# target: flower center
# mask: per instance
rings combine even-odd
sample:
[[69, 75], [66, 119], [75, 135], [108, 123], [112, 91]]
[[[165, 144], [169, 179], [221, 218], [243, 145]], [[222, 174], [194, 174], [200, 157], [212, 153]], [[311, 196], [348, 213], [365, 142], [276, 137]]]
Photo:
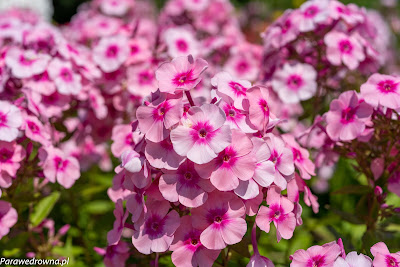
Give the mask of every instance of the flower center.
[[194, 247], [195, 246], [199, 243], [197, 239], [191, 239], [191, 243]]
[[5, 126], [7, 122], [7, 118], [6, 114], [4, 114], [0, 112], [0, 127], [3, 126]]
[[34, 133], [38, 133], [40, 131], [39, 128], [34, 122], [28, 121], [27, 124], [30, 130]]
[[386, 255], [386, 260], [387, 266], [399, 267], [397, 266], [399, 266], [398, 263], [395, 258], [389, 255], [387, 257]]
[[314, 17], [317, 13], [318, 12], [318, 8], [315, 6], [311, 6], [307, 8], [304, 13], [305, 16], [311, 18], [309, 17]]
[[13, 155], [12, 151], [7, 150], [7, 149], [4, 148], [0, 150], [0, 162], [6, 162], [11, 159], [12, 155]]
[[231, 157], [228, 155], [224, 155], [223, 157], [223, 161], [226, 162], [228, 162], [229, 161]]
[[281, 214], [282, 213], [278, 210], [276, 210], [274, 214], [275, 219], [276, 218], [279, 218]]
[[187, 43], [185, 43], [187, 42], [181, 39], [180, 39], [176, 41], [176, 45], [179, 50], [183, 52], [187, 51], [188, 47]]
[[157, 222], [153, 222], [151, 225], [151, 229], [155, 231], [157, 231], [159, 227], [159, 223]]
[[233, 109], [231, 109], [228, 111], [228, 115], [231, 117], [235, 117], [236, 113]]
[[342, 111], [342, 116], [341, 114], [342, 120], [349, 122], [353, 120], [355, 116], [356, 110], [356, 109], [349, 107], [347, 108]]
[[395, 83], [391, 80], [386, 80], [378, 83], [378, 87], [382, 93], [388, 93], [396, 91], [398, 84], [399, 83]]
[[351, 52], [353, 48], [353, 47], [349, 40], [342, 40], [339, 44], [340, 51], [347, 54]]
[[303, 83], [303, 79], [298, 75], [291, 75], [288, 79], [287, 83], [290, 89], [294, 90], [298, 90], [302, 85]]
[[117, 54], [119, 49], [118, 50], [118, 46], [114, 45], [110, 45], [112, 46], [109, 46], [106, 52], [106, 56], [109, 57], [116, 57]]
[[63, 68], [60, 73], [60, 75], [64, 81], [68, 81], [66, 82], [72, 81], [72, 77], [71, 73], [69, 69]]
[[222, 221], [222, 218], [220, 216], [216, 216], [214, 219], [214, 222], [219, 223], [223, 222]]
[[199, 132], [199, 136], [203, 138], [205, 138], [207, 135], [207, 131], [205, 129], [201, 129]]
[[187, 180], [191, 180], [192, 178], [192, 174], [190, 172], [186, 172], [184, 175], [184, 178]]

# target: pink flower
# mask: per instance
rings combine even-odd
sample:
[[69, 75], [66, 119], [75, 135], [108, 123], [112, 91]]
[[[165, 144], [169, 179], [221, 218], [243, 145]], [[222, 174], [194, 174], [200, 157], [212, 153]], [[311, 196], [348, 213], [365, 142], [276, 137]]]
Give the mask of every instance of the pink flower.
[[232, 77], [229, 73], [225, 72], [218, 73], [212, 78], [211, 83], [213, 86], [217, 88], [217, 95], [218, 95], [227, 102], [234, 102], [234, 107], [238, 109], [243, 110], [242, 103], [246, 96], [246, 91], [251, 87], [251, 83], [249, 81], [236, 79]]
[[43, 73], [32, 76], [28, 81], [27, 79], [25, 86], [30, 89], [39, 93], [47, 96], [53, 94], [56, 90], [55, 84], [51, 81], [46, 70]]
[[257, 137], [253, 137], [252, 142], [254, 146], [253, 153], [256, 159], [256, 165], [253, 178], [257, 183], [263, 187], [269, 187], [274, 181], [274, 177], [268, 174], [271, 168], [271, 164], [269, 160], [271, 156], [271, 152], [266, 142], [262, 139]]
[[243, 105], [248, 112], [250, 121], [257, 130], [261, 131], [265, 131], [267, 130], [270, 117], [270, 110], [268, 105], [269, 93], [267, 88], [259, 86], [255, 86], [247, 90], [247, 98], [249, 99], [244, 101]]
[[175, 58], [170, 62], [165, 62], [157, 69], [156, 74], [156, 78], [158, 82], [160, 91], [162, 92], [173, 93], [177, 90], [183, 90], [187, 91], [195, 87], [201, 80], [200, 75], [204, 72], [208, 65], [208, 63], [204, 60], [199, 58], [194, 61], [193, 57], [190, 55], [186, 57], [179, 57]]
[[19, 131], [19, 127], [23, 124], [23, 120], [21, 112], [17, 107], [6, 101], [0, 101], [0, 140], [10, 142], [16, 139], [18, 135]]
[[298, 28], [294, 22], [293, 10], [286, 10], [283, 14], [274, 24], [267, 28], [267, 30], [262, 35], [265, 44], [274, 46], [272, 48], [278, 48], [285, 45], [291, 41], [295, 40], [298, 35]]
[[213, 263], [218, 257], [220, 250], [212, 250], [208, 249], [202, 244], [200, 240], [201, 230], [193, 228], [192, 223], [192, 216], [183, 216], [181, 219], [181, 225], [175, 233], [175, 237], [170, 249], [173, 252], [171, 256], [173, 262], [175, 266], [191, 266], [212, 267]]
[[302, 4], [297, 14], [296, 22], [295, 22], [297, 26], [301, 32], [307, 32], [316, 29], [318, 25], [324, 23], [329, 17], [329, 1], [325, 0], [312, 0], [306, 2]]
[[372, 246], [370, 251], [374, 257], [373, 264], [373, 266], [386, 267], [399, 267], [400, 265], [400, 251], [396, 253], [390, 253], [385, 243], [381, 242], [379, 242]]
[[137, 132], [132, 132], [132, 125], [126, 124], [119, 124], [121, 125], [116, 125], [113, 127], [111, 140], [112, 138], [113, 142], [111, 146], [111, 150], [114, 156], [116, 157], [120, 157], [125, 150], [127, 150], [132, 149], [134, 145], [135, 145], [140, 141], [143, 136], [142, 134], [138, 134]]
[[101, 11], [105, 14], [111, 16], [121, 16], [125, 15], [132, 6], [134, 2], [133, 1], [125, 0], [101, 0], [100, 7]]
[[280, 190], [276, 186], [272, 186], [268, 189], [266, 202], [270, 207], [261, 206], [256, 217], [256, 223], [259, 228], [264, 231], [268, 233], [270, 230], [270, 223], [273, 222], [277, 230], [277, 237], [278, 243], [282, 238], [286, 239], [290, 239], [293, 235], [294, 230], [296, 226], [296, 221], [294, 213], [293, 214], [294, 205], [289, 199], [285, 197], [280, 194]]
[[122, 153], [121, 158], [121, 167], [132, 173], [136, 173], [140, 171], [141, 171], [143, 164], [143, 160], [140, 155], [140, 154], [135, 151], [131, 149], [130, 150], [126, 150]]
[[55, 58], [50, 63], [48, 69], [49, 76], [53, 80], [56, 85], [58, 92], [65, 95], [70, 95], [68, 94], [77, 95], [81, 91], [82, 87], [81, 80], [81, 76], [73, 71], [72, 64], [69, 62], [65, 61]]
[[182, 163], [185, 159], [185, 157], [178, 155], [173, 148], [173, 145], [169, 137], [158, 143], [154, 143], [150, 141], [146, 142], [145, 152], [146, 158], [149, 162], [151, 166], [155, 168], [171, 170], [176, 170]]
[[43, 54], [38, 54], [31, 50], [24, 51], [14, 47], [8, 50], [5, 58], [5, 62], [7, 66], [11, 69], [13, 77], [14, 76], [21, 79], [24, 78], [28, 78], [33, 76], [44, 72], [50, 60], [50, 56]]
[[11, 227], [17, 222], [18, 216], [17, 211], [13, 208], [12, 208], [11, 204], [5, 201], [0, 200], [0, 239], [1, 239], [9, 233]]
[[294, 65], [292, 65], [285, 63], [282, 68], [275, 72], [272, 81], [272, 87], [279, 97], [284, 103], [298, 103], [301, 101], [307, 100], [314, 96], [316, 92], [317, 86], [316, 80], [317, 76], [316, 72], [312, 66], [308, 64], [302, 64], [298, 63]]
[[193, 57], [197, 57], [199, 53], [200, 47], [192, 32], [184, 27], [177, 27], [175, 28], [171, 28], [167, 29], [164, 33], [165, 42], [168, 48], [168, 54], [173, 58], [181, 56], [185, 56], [192, 55]]
[[50, 135], [48, 127], [45, 127], [36, 117], [30, 116], [26, 116], [24, 126], [21, 128], [25, 129], [25, 135], [32, 140], [38, 142], [43, 145], [45, 146], [49, 146], [51, 144], [50, 139]]
[[129, 58], [130, 50], [127, 38], [123, 36], [113, 36], [111, 37], [105, 37], [100, 40], [98, 44], [94, 47], [93, 52], [93, 59], [96, 64], [105, 72], [109, 73], [115, 71]]
[[195, 169], [193, 162], [187, 160], [182, 163], [176, 171], [167, 171], [160, 177], [159, 186], [160, 191], [165, 199], [171, 202], [175, 202], [179, 201], [183, 205], [187, 207], [198, 207], [204, 204], [209, 196], [207, 192], [211, 192], [214, 188], [208, 179], [204, 179], [199, 176]]
[[152, 67], [146, 64], [141, 65], [129, 67], [127, 72], [128, 80], [128, 90], [131, 94], [140, 96], [145, 97], [149, 95], [157, 90], [157, 84], [154, 71]]
[[104, 249], [96, 247], [94, 247], [94, 250], [100, 255], [104, 256], [104, 264], [106, 267], [110, 267], [125, 266], [125, 263], [127, 259], [128, 259], [130, 255], [129, 251], [130, 249], [127, 243], [122, 241], [120, 241], [115, 245], [111, 245]]
[[327, 125], [326, 129], [329, 136], [332, 140], [336, 140], [349, 141], [354, 139], [361, 135], [361, 133], [365, 130], [367, 122], [372, 113], [372, 108], [362, 100], [359, 99], [355, 91], [348, 91], [341, 94], [338, 99], [333, 100], [330, 105], [330, 111], [326, 113], [326, 119]]
[[187, 10], [194, 12], [205, 11], [203, 10], [210, 6], [210, 0], [186, 0], [188, 1], [184, 1], [183, 4]]
[[202, 164], [210, 162], [213, 159], [217, 157], [218, 153], [225, 149], [231, 142], [231, 131], [228, 125], [224, 125], [226, 118], [224, 112], [214, 104], [205, 104], [200, 107], [191, 107], [188, 112], [186, 121], [181, 125], [171, 131], [171, 139], [175, 151], [181, 156], [185, 156], [192, 161], [198, 164]]
[[392, 76], [387, 75], [383, 75], [376, 73], [371, 76], [361, 87], [361, 95], [368, 104], [375, 108], [379, 106], [388, 107], [386, 108], [396, 109], [400, 108], [400, 78]]
[[273, 180], [275, 184], [283, 191], [286, 187], [288, 181], [293, 178], [295, 168], [294, 167], [293, 154], [291, 150], [285, 147], [283, 139], [272, 134], [268, 134], [268, 138], [266, 141], [270, 149], [271, 156], [267, 162], [265, 162], [262, 170], [267, 177], [263, 179]]
[[139, 122], [139, 128], [141, 132], [145, 134], [145, 138], [153, 142], [159, 142], [163, 140], [168, 137], [170, 133], [169, 129], [173, 126], [179, 123], [182, 116], [183, 108], [181, 98], [177, 97], [173, 98], [167, 98], [167, 94], [161, 94], [161, 96], [157, 99], [147, 106], [141, 106], [137, 109], [136, 116]]
[[330, 11], [330, 15], [333, 19], [337, 20], [338, 19], [342, 19], [347, 23], [351, 25], [354, 25], [360, 22], [364, 22], [364, 17], [357, 6], [353, 4], [345, 5], [342, 3], [338, 1], [330, 1], [329, 6]]
[[336, 242], [332, 242], [326, 244], [322, 246], [313, 246], [307, 249], [306, 251], [302, 249], [297, 251], [290, 257], [292, 261], [290, 267], [307, 267], [311, 266], [320, 267], [332, 267], [335, 261], [340, 254], [341, 250], [339, 246]]
[[138, 224], [134, 224], [136, 229], [132, 237], [132, 242], [135, 247], [140, 253], [147, 254], [154, 252], [164, 252], [168, 250], [174, 238], [174, 234], [180, 223], [180, 218], [178, 213], [174, 210], [169, 211], [170, 207], [169, 203], [166, 201], [161, 202], [158, 201], [146, 204], [147, 208], [147, 212], [144, 217], [143, 221]]
[[372, 260], [368, 256], [361, 254], [358, 255], [357, 252], [353, 251], [353, 252], [348, 253], [346, 257], [345, 258], [339, 257], [337, 259], [333, 265], [333, 267], [372, 267]]
[[121, 237], [123, 228], [124, 230], [124, 225], [129, 214], [126, 210], [124, 214], [124, 211], [122, 201], [123, 200], [119, 199], [116, 204], [116, 206], [114, 212], [115, 219], [113, 227], [113, 229], [108, 232], [107, 235], [107, 240], [109, 245], [114, 245], [116, 244], [120, 241]]
[[14, 142], [8, 142], [0, 141], [0, 187], [4, 188], [8, 188], [12, 183], [12, 179], [16, 177], [17, 172], [20, 167], [20, 163], [25, 157], [25, 151], [22, 146], [18, 145]]
[[42, 149], [39, 153], [39, 158], [41, 159], [43, 170], [44, 175], [51, 183], [57, 182], [66, 188], [70, 188], [80, 176], [80, 166], [78, 160], [74, 157], [68, 156], [61, 150], [57, 148], [51, 147], [45, 148], [47, 149]]
[[191, 210], [193, 227], [197, 229], [203, 230], [200, 236], [201, 243], [208, 249], [222, 249], [229, 245], [235, 244], [241, 241], [247, 230], [247, 225], [244, 218], [245, 214], [245, 207], [242, 201], [238, 197], [231, 193], [225, 192], [219, 193], [210, 194], [207, 202], [203, 206]]
[[315, 166], [313, 162], [309, 159], [310, 155], [307, 149], [301, 147], [292, 135], [288, 134], [283, 134], [282, 137], [286, 144], [292, 151], [294, 159], [294, 163], [297, 168], [300, 172], [301, 177], [304, 179], [310, 179], [311, 175], [315, 177]]
[[271, 260], [257, 253], [256, 253], [252, 255], [249, 262], [246, 266], [247, 267], [275, 267]]
[[258, 131], [252, 126], [252, 125], [249, 119], [248, 115], [245, 111], [237, 109], [233, 104], [233, 101], [223, 102], [225, 101], [220, 101], [219, 103], [219, 107], [221, 107], [225, 113], [226, 119], [226, 124], [228, 124], [229, 125], [231, 129], [238, 129], [246, 133], [254, 133]]
[[327, 46], [327, 50], [326, 55], [330, 63], [336, 66], [340, 66], [342, 62], [351, 70], [355, 70], [359, 66], [360, 62], [364, 61], [365, 55], [363, 48], [359, 41], [353, 36], [349, 36], [341, 32], [335, 31], [331, 31], [324, 37], [324, 41]]
[[[251, 152], [253, 148], [253, 145], [250, 139], [243, 133], [237, 130], [232, 130], [232, 143], [221, 152], [219, 154], [216, 158], [205, 166], [200, 164], [197, 168], [200, 175], [205, 178], [210, 177], [211, 182], [219, 191], [228, 191], [236, 189], [239, 185], [239, 180], [246, 181], [250, 180], [253, 176], [256, 163], [255, 158]], [[211, 174], [207, 173], [211, 170]]]

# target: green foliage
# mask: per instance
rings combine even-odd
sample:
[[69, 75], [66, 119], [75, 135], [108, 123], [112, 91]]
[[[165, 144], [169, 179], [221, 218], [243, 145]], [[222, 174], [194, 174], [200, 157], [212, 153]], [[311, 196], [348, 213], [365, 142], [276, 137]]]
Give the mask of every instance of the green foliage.
[[33, 212], [30, 217], [30, 221], [33, 226], [37, 226], [38, 225], [49, 215], [55, 204], [58, 200], [60, 197], [60, 192], [53, 192], [52, 194], [44, 198], [40, 201], [37, 204], [34, 208]]

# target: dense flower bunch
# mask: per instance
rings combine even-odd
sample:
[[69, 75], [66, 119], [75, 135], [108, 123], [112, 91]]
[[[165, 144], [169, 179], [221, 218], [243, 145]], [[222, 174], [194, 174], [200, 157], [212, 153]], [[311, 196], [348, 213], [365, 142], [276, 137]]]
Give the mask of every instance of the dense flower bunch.
[[315, 159], [317, 167], [334, 166], [340, 156], [356, 161], [355, 167], [358, 172], [364, 174], [368, 181], [363, 187], [370, 199], [367, 206], [370, 209], [376, 209], [376, 214], [370, 214], [366, 222], [372, 227], [376, 221], [394, 215], [398, 207], [388, 206], [385, 202], [388, 190], [400, 196], [400, 183], [399, 156], [400, 144], [398, 138], [400, 131], [399, 115], [400, 105], [400, 77], [385, 75], [375, 73], [369, 78], [366, 83], [362, 84], [359, 93], [355, 91], [346, 91], [331, 102], [329, 111], [316, 119], [312, 127], [301, 138], [303, 145], [316, 149]]
[[[390, 33], [382, 18], [375, 11], [368, 11], [353, 4], [346, 5], [338, 1], [318, 0], [304, 2], [299, 9], [288, 10], [263, 33], [264, 42], [263, 69], [261, 80], [270, 85], [280, 101], [289, 108], [309, 99], [315, 99], [313, 115], [319, 113], [323, 107], [324, 99], [331, 94], [336, 98], [337, 92], [354, 89], [351, 86], [358, 86], [363, 77], [378, 71], [380, 67], [390, 65]], [[304, 113], [300, 112], [288, 115], [296, 118]]]
[[[340, 239], [336, 242], [334, 241], [320, 246], [316, 245], [311, 247], [306, 250], [301, 249], [295, 252], [290, 258], [292, 260], [291, 267], [306, 267], [310, 266], [321, 267], [329, 266], [338, 267], [387, 267], [398, 266], [400, 263], [400, 251], [395, 253], [390, 253], [390, 252], [385, 243], [381, 242], [377, 243], [371, 247], [370, 251], [374, 258], [373, 260], [369, 257], [363, 254], [358, 254], [355, 250], [346, 255], [342, 240]], [[260, 265], [258, 266], [269, 266], [267, 265]]]
[[[121, 156], [122, 161], [108, 194], [116, 204], [114, 229], [108, 233], [109, 246], [119, 246], [124, 227], [132, 229], [132, 243], [139, 252], [145, 254], [173, 251], [172, 260], [176, 266], [211, 266], [218, 256], [221, 249], [240, 242], [247, 231], [246, 215], [250, 217], [256, 215], [255, 224], [265, 232], [269, 232], [271, 222], [276, 226], [278, 240], [291, 238], [296, 226], [302, 224], [301, 215], [302, 209], [299, 203], [299, 193], [304, 191], [305, 203], [318, 211], [318, 203], [304, 181], [314, 175], [314, 165], [308, 158], [309, 154], [288, 134], [281, 136], [273, 128], [279, 121], [268, 109], [268, 90], [244, 80], [235, 80], [226, 72], [217, 73], [210, 81], [216, 88], [210, 93], [215, 96], [210, 102], [203, 98], [192, 99], [190, 92], [201, 82], [202, 74], [209, 64], [201, 58], [194, 59], [191, 55], [176, 58], [160, 65], [155, 74], [160, 88], [136, 111], [137, 120], [132, 123], [133, 132], [136, 142], [131, 148], [126, 147]], [[130, 214], [133, 225], [126, 222]], [[259, 207], [267, 194], [266, 204]], [[125, 212], [122, 203], [126, 199]], [[281, 192], [287, 189], [287, 195]]]

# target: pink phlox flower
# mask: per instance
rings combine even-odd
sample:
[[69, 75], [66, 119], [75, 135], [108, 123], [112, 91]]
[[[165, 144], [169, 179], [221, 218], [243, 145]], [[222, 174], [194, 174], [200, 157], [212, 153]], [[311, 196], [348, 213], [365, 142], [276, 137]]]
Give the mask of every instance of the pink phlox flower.
[[334, 262], [333, 267], [372, 267], [372, 259], [367, 256], [360, 253], [358, 256], [357, 252], [354, 251], [349, 253], [344, 257], [346, 258], [338, 257], [336, 261]]
[[156, 71], [156, 78], [158, 82], [159, 88], [161, 92], [173, 93], [177, 90], [182, 90], [187, 91], [195, 87], [201, 80], [201, 75], [205, 70], [208, 66], [208, 63], [204, 60], [200, 58], [195, 59], [190, 55], [175, 58], [170, 62], [166, 62], [160, 65], [160, 66]]
[[319, 199], [314, 195], [313, 195], [310, 189], [306, 184], [304, 180], [297, 174], [295, 174], [295, 178], [291, 180], [288, 184], [287, 189], [287, 194], [289, 199], [293, 202], [299, 202], [300, 192], [304, 192], [304, 201], [307, 206], [311, 206], [314, 212], [314, 213], [318, 213], [319, 207], [319, 205], [317, 201]]
[[337, 242], [332, 242], [326, 244], [322, 246], [313, 246], [307, 249], [306, 251], [302, 249], [296, 251], [293, 255], [289, 256], [292, 261], [290, 267], [307, 267], [311, 266], [320, 267], [332, 267], [336, 259], [337, 259], [341, 252], [340, 246], [335, 243]]
[[107, 240], [109, 245], [114, 245], [118, 243], [120, 241], [123, 229], [124, 229], [124, 225], [127, 219], [129, 214], [127, 209], [124, 213], [124, 211], [123, 204], [121, 199], [120, 199], [116, 202], [116, 206], [114, 212], [113, 211], [115, 218], [113, 229], [108, 232], [107, 235]]
[[207, 163], [218, 156], [218, 154], [230, 144], [232, 139], [232, 134], [229, 126], [224, 124], [226, 120], [225, 113], [217, 106], [213, 104], [205, 104], [200, 107], [195, 106], [190, 108], [187, 115], [187, 119], [180, 125], [171, 131], [171, 139], [175, 152], [181, 156], [185, 156], [190, 160], [198, 164], [202, 164]]
[[0, 239], [1, 239], [9, 233], [11, 227], [14, 226], [17, 221], [18, 217], [17, 211], [11, 206], [11, 204], [5, 201], [0, 200]]
[[400, 251], [395, 253], [390, 253], [385, 243], [381, 242], [379, 242], [372, 246], [370, 251], [374, 257], [373, 264], [373, 266], [392, 267], [399, 267], [400, 265]]
[[105, 72], [109, 73], [115, 71], [128, 59], [130, 52], [128, 41], [127, 37], [120, 35], [116, 35], [118, 36], [106, 37], [102, 38], [97, 45], [93, 48], [93, 59], [95, 63], [99, 65], [100, 68]]
[[266, 201], [269, 207], [261, 206], [256, 217], [256, 223], [259, 228], [264, 231], [268, 233], [270, 230], [270, 223], [273, 222], [277, 230], [277, 241], [279, 242], [282, 238], [286, 239], [290, 239], [293, 235], [294, 230], [296, 226], [295, 214], [293, 213], [294, 205], [289, 199], [285, 197], [280, 194], [280, 189], [276, 186], [272, 186], [268, 189]]
[[330, 111], [326, 113], [326, 121], [327, 123], [326, 130], [330, 138], [335, 141], [341, 140], [342, 141], [350, 141], [358, 137], [365, 130], [367, 122], [372, 113], [372, 107], [358, 97], [357, 93], [354, 91], [348, 91], [341, 94], [338, 99], [333, 100], [330, 105]]
[[161, 169], [172, 170], [176, 170], [182, 164], [185, 159], [185, 157], [178, 155], [175, 151], [170, 137], [165, 138], [162, 142], [156, 143], [150, 141], [146, 141], [145, 154], [146, 158], [149, 162], [149, 164], [155, 168]]
[[54, 82], [56, 84], [57, 90], [60, 93], [66, 95], [72, 94], [73, 95], [78, 95], [82, 88], [82, 84], [81, 82], [82, 78], [79, 74], [75, 72], [71, 63], [67, 61], [63, 61], [58, 58], [54, 58], [50, 63], [48, 67], [48, 72], [50, 77]]
[[21, 161], [25, 158], [26, 153], [22, 146], [17, 144], [14, 142], [8, 142], [0, 141], [0, 187], [4, 188], [8, 188], [12, 184], [12, 180], [16, 177], [17, 172], [21, 165]]
[[42, 122], [37, 119], [37, 117], [29, 116], [25, 116], [24, 120], [24, 124], [21, 128], [25, 130], [25, 135], [30, 139], [34, 141], [38, 142], [44, 146], [49, 146], [51, 143], [50, 129], [49, 125], [43, 125]]
[[23, 120], [22, 115], [20, 109], [16, 106], [7, 101], [0, 101], [0, 140], [10, 142], [16, 139], [19, 133], [19, 127], [23, 124]]
[[329, 17], [329, 0], [311, 0], [302, 4], [299, 9], [296, 13], [296, 18], [295, 23], [301, 32], [306, 32], [314, 30], [321, 24], [327, 21]]
[[380, 106], [389, 108], [396, 109], [400, 108], [400, 78], [395, 76], [384, 75], [375, 73], [362, 85], [360, 90], [362, 98], [369, 104], [373, 107], [376, 108]]
[[191, 210], [192, 218], [192, 226], [197, 229], [202, 230], [200, 237], [200, 241], [206, 248], [215, 250], [224, 248], [228, 245], [236, 244], [241, 241], [247, 230], [247, 225], [244, 218], [245, 214], [245, 207], [242, 201], [234, 194], [227, 192], [217, 192], [210, 194], [206, 203], [200, 207]]
[[188, 29], [184, 27], [176, 27], [174, 28], [170, 28], [165, 31], [163, 35], [168, 49], [168, 53], [172, 58], [191, 55], [196, 58], [200, 53], [200, 46], [195, 37], [193, 32]]
[[50, 60], [50, 56], [46, 54], [38, 54], [32, 50], [28, 50], [24, 51], [14, 47], [8, 50], [5, 58], [5, 62], [7, 66], [11, 69], [12, 75], [18, 78], [28, 78], [38, 74], [43, 73], [46, 69]]

